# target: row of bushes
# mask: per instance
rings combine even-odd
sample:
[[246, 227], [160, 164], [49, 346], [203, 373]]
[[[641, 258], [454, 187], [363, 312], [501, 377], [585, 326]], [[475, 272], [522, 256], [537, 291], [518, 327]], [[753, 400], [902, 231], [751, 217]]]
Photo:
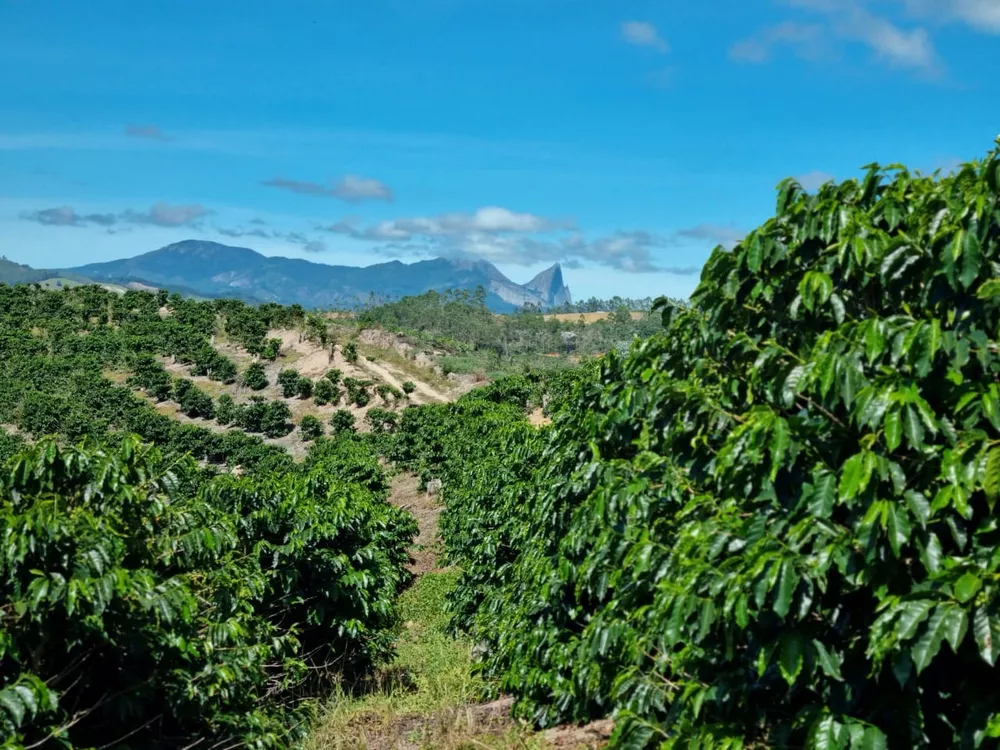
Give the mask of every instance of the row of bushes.
[[319, 445], [303, 469], [243, 476], [206, 474], [192, 461], [167, 455], [131, 436], [114, 445], [67, 447], [47, 438], [9, 463], [0, 476], [0, 523], [5, 535], [0, 556], [0, 668], [0, 732], [6, 747], [23, 748], [55, 743], [63, 747], [173, 748], [191, 745], [291, 748], [304, 736], [312, 711], [311, 696], [325, 697], [338, 680], [354, 680], [390, 654], [396, 622], [395, 595], [406, 579], [407, 547], [416, 529], [412, 517], [386, 503], [386, 481], [374, 457], [351, 439]]
[[395, 460], [445, 478], [443, 530], [449, 554], [464, 570], [452, 602], [456, 625], [469, 629], [485, 651], [482, 668], [516, 699], [515, 713], [541, 726], [615, 715], [615, 747], [992, 748], [1000, 736], [1000, 699], [995, 663], [1000, 654], [1000, 564], [995, 507], [1000, 489], [1000, 153], [941, 178], [872, 166], [862, 179], [827, 185], [811, 195], [790, 179], [779, 187], [777, 214], [731, 250], [715, 250], [688, 307], [662, 303], [664, 333], [604, 358], [593, 382], [575, 384], [552, 426], [535, 434], [501, 403], [469, 403], [404, 413], [397, 435]]

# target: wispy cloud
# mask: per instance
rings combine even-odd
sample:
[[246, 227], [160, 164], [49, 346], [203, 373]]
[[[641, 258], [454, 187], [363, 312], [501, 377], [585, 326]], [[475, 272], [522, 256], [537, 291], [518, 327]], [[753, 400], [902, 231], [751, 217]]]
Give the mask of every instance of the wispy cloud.
[[703, 223], [693, 227], [681, 229], [675, 232], [675, 237], [680, 239], [706, 240], [716, 244], [731, 247], [735, 246], [747, 233], [733, 224], [725, 225]]
[[164, 134], [160, 128], [154, 125], [148, 125], [128, 124], [125, 129], [125, 134], [130, 137], [162, 141], [167, 141], [172, 140]]
[[200, 205], [173, 205], [161, 202], [141, 211], [128, 209], [119, 213], [89, 214], [80, 214], [72, 206], [64, 206], [25, 212], [20, 215], [23, 220], [30, 221], [49, 226], [64, 226], [83, 227], [93, 225], [108, 227], [119, 224], [148, 225], [167, 227], [198, 226], [199, 220], [212, 214], [212, 211]]
[[148, 210], [139, 212], [128, 210], [120, 215], [120, 219], [127, 223], [152, 225], [166, 227], [189, 226], [214, 212], [198, 204], [182, 205], [173, 205], [161, 202], [154, 205]]
[[817, 24], [801, 24], [789, 21], [762, 30], [753, 37], [738, 42], [730, 48], [729, 54], [732, 59], [746, 62], [757, 63], [763, 62], [770, 58], [775, 47], [784, 45], [791, 48], [796, 56], [805, 59], [817, 59], [825, 54], [826, 43], [823, 38], [823, 29]]
[[288, 191], [297, 194], [336, 198], [346, 202], [356, 203], [370, 200], [391, 202], [394, 198], [393, 191], [384, 183], [376, 179], [362, 177], [355, 175], [346, 175], [336, 182], [326, 185], [317, 182], [293, 180], [281, 177], [277, 177], [264, 181], [263, 185]]
[[[240, 239], [249, 237], [270, 240], [279, 240], [302, 246], [303, 250], [310, 253], [321, 253], [327, 250], [326, 244], [320, 240], [310, 238], [300, 232], [290, 231], [284, 232], [264, 229], [259, 226], [249, 228], [239, 228], [214, 227], [215, 231], [224, 237], [235, 239]], [[259, 220], [251, 220], [251, 224], [263, 222]]]
[[835, 176], [826, 172], [818, 170], [814, 170], [794, 177], [804, 189], [810, 191], [815, 191], [827, 182], [835, 180]]
[[730, 57], [743, 62], [760, 63], [770, 58], [777, 47], [788, 47], [798, 57], [808, 60], [816, 60], [827, 56], [846, 44], [859, 44], [865, 47], [874, 55], [874, 59], [893, 67], [914, 71], [929, 77], [941, 76], [942, 65], [928, 31], [922, 27], [906, 28], [871, 9], [869, 0], [783, 0], [783, 5], [823, 18], [822, 22], [801, 23], [790, 21], [764, 28], [752, 37], [738, 42], [730, 48]]
[[116, 222], [115, 214], [90, 214], [84, 215], [78, 214], [70, 205], [22, 213], [20, 218], [49, 226], [68, 226], [81, 227], [93, 224], [108, 226]]
[[662, 53], [669, 52], [669, 45], [661, 36], [655, 26], [650, 22], [632, 20], [623, 22], [620, 27], [621, 36], [628, 44], [650, 48]]
[[1000, 3], [995, 0], [903, 0], [907, 9], [914, 15], [942, 22], [961, 22], [976, 30], [1000, 35]]

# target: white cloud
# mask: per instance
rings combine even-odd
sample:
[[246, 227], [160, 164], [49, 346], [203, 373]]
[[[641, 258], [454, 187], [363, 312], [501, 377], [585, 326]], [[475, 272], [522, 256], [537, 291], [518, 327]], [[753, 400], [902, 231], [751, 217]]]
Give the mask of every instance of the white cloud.
[[630, 44], [652, 48], [662, 53], [669, 51], [669, 44], [662, 38], [654, 25], [648, 22], [640, 21], [626, 21], [621, 24], [620, 30], [623, 39]]
[[668, 262], [661, 257], [664, 251], [692, 240], [708, 240], [713, 244], [731, 245], [745, 234], [733, 226], [704, 224], [665, 235], [642, 230], [620, 231], [597, 237], [588, 237], [577, 230], [572, 222], [555, 220], [527, 213], [520, 213], [499, 207], [484, 207], [472, 213], [454, 213], [431, 217], [414, 217], [381, 222], [368, 227], [360, 227], [355, 220], [343, 220], [324, 228], [330, 232], [347, 235], [355, 239], [383, 243], [372, 251], [392, 258], [404, 255], [432, 257], [438, 256], [485, 260], [502, 265], [530, 266], [540, 263], [560, 262], [572, 267], [588, 264], [633, 273], [665, 271], [674, 274], [690, 275], [699, 272], [699, 267]]
[[557, 221], [533, 214], [512, 211], [503, 207], [489, 206], [478, 209], [472, 213], [448, 213], [433, 217], [413, 217], [384, 221], [367, 228], [358, 228], [353, 221], [342, 221], [326, 227], [327, 231], [349, 235], [358, 239], [393, 241], [407, 241], [415, 236], [434, 237], [454, 236], [476, 232], [493, 234], [508, 233], [538, 233], [571, 228], [574, 223], [567, 221]]

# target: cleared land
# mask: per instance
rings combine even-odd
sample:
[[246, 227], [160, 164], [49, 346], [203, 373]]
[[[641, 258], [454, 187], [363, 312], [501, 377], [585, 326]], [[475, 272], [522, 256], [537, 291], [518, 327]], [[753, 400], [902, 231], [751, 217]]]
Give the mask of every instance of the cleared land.
[[[589, 324], [609, 318], [611, 314], [610, 312], [590, 312], [586, 313], [555, 313], [543, 315], [544, 319], [549, 320], [557, 320], [561, 322], [576, 322], [582, 319], [585, 324]], [[634, 311], [630, 313], [633, 320], [641, 320], [647, 313]]]

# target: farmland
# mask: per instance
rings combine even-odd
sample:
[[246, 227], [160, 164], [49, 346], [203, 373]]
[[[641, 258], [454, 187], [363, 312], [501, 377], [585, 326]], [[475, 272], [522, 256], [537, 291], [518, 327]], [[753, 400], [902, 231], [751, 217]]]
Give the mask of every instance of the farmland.
[[[186, 300], [158, 292], [0, 287], [0, 376], [2, 560], [0, 564], [0, 722], [7, 747], [257, 747], [262, 748], [417, 747], [828, 748], [993, 747], [1000, 736], [1000, 595], [996, 503], [1000, 495], [1000, 143], [998, 149], [944, 177], [873, 166], [860, 177], [807, 192], [793, 179], [778, 186], [775, 215], [731, 249], [715, 248], [689, 301], [659, 299], [647, 315], [621, 310], [588, 325], [527, 313], [498, 320], [473, 298], [425, 294], [338, 319], [282, 306]], [[478, 374], [466, 387], [449, 375]]]

